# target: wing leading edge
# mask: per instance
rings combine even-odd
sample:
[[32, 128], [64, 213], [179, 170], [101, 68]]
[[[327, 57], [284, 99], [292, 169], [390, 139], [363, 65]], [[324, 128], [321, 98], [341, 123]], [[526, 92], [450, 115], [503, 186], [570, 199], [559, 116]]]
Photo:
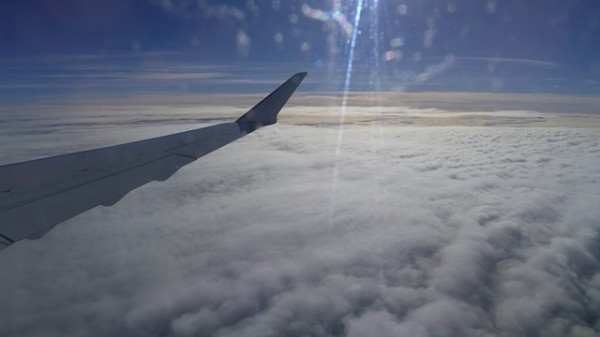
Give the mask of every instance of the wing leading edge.
[[294, 75], [235, 122], [220, 124], [165, 136], [97, 149], [2, 166], [0, 166], [0, 250], [22, 239], [38, 239], [59, 223], [99, 205], [109, 206], [115, 204], [130, 191], [154, 180], [162, 181], [167, 179], [182, 167], [209, 153], [222, 147], [262, 127], [276, 123], [277, 115], [307, 74], [299, 73]]

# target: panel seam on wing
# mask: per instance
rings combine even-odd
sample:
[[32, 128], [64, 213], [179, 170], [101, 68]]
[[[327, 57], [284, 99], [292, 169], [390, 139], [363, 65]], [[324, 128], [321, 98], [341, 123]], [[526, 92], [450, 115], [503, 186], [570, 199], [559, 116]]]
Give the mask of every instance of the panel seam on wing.
[[154, 160], [146, 162], [142, 164], [119, 171], [97, 179], [93, 180], [62, 190], [51, 193], [46, 194], [38, 198], [27, 200], [22, 201], [14, 204], [10, 204], [1, 208], [0, 209], [0, 213], [25, 205], [54, 196], [59, 195], [63, 193], [71, 191], [76, 189], [117, 175], [154, 163], [169, 157], [174, 154], [166, 151], [166, 155], [158, 158]]

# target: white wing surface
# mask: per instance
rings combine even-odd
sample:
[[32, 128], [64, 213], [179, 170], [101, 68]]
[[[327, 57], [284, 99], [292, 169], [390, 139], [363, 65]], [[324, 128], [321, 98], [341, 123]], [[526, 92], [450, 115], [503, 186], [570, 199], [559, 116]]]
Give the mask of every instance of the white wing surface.
[[113, 146], [8, 165], [0, 166], [0, 250], [22, 239], [38, 239], [59, 223], [99, 205], [109, 206], [114, 204], [132, 190], [154, 180], [162, 181], [167, 179], [183, 166], [264, 126], [276, 123], [277, 115], [306, 75], [306, 73], [299, 73], [294, 75], [235, 122], [221, 124], [170, 135]]

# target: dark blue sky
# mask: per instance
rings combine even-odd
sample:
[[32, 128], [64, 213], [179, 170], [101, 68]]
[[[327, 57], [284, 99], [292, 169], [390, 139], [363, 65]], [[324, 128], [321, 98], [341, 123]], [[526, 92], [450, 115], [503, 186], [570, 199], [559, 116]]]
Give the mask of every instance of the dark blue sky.
[[[234, 68], [249, 65], [277, 64], [283, 69], [308, 70], [326, 77], [316, 89], [343, 90], [351, 53], [354, 60], [350, 87], [359, 90], [462, 90], [552, 92], [558, 90], [597, 94], [600, 75], [600, 5], [597, 0], [360, 0], [345, 1], [321, 0], [304, 1], [264, 0], [245, 1], [176, 0], [8, 0], [0, 2], [0, 69], [4, 88], [14, 90], [16, 84], [24, 85], [30, 81], [48, 83], [48, 75], [88, 76], [84, 69], [118, 69], [118, 73], [142, 70], [149, 73], [160, 64], [161, 71], [170, 71], [171, 67], [211, 65]], [[356, 9], [359, 3], [364, 4], [358, 18]], [[72, 65], [81, 65], [79, 72], [73, 73]], [[45, 81], [35, 75], [44, 75]]]

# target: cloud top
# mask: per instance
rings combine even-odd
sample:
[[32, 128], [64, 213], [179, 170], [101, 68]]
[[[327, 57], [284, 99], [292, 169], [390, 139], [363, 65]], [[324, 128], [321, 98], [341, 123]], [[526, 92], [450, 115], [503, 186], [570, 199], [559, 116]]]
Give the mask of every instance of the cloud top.
[[56, 335], [213, 336], [364, 336], [376, 334], [383, 336], [592, 336], [598, 333], [600, 274], [598, 192], [599, 145], [595, 129], [552, 128], [404, 127], [381, 124], [347, 126], [337, 162], [334, 158], [337, 127], [283, 124], [257, 133], [195, 163], [167, 182], [147, 185], [110, 208], [98, 208], [61, 225], [40, 241], [27, 241], [3, 251], [1, 280], [5, 293], [0, 309], [7, 321], [0, 326], [1, 335], [52, 336]]

